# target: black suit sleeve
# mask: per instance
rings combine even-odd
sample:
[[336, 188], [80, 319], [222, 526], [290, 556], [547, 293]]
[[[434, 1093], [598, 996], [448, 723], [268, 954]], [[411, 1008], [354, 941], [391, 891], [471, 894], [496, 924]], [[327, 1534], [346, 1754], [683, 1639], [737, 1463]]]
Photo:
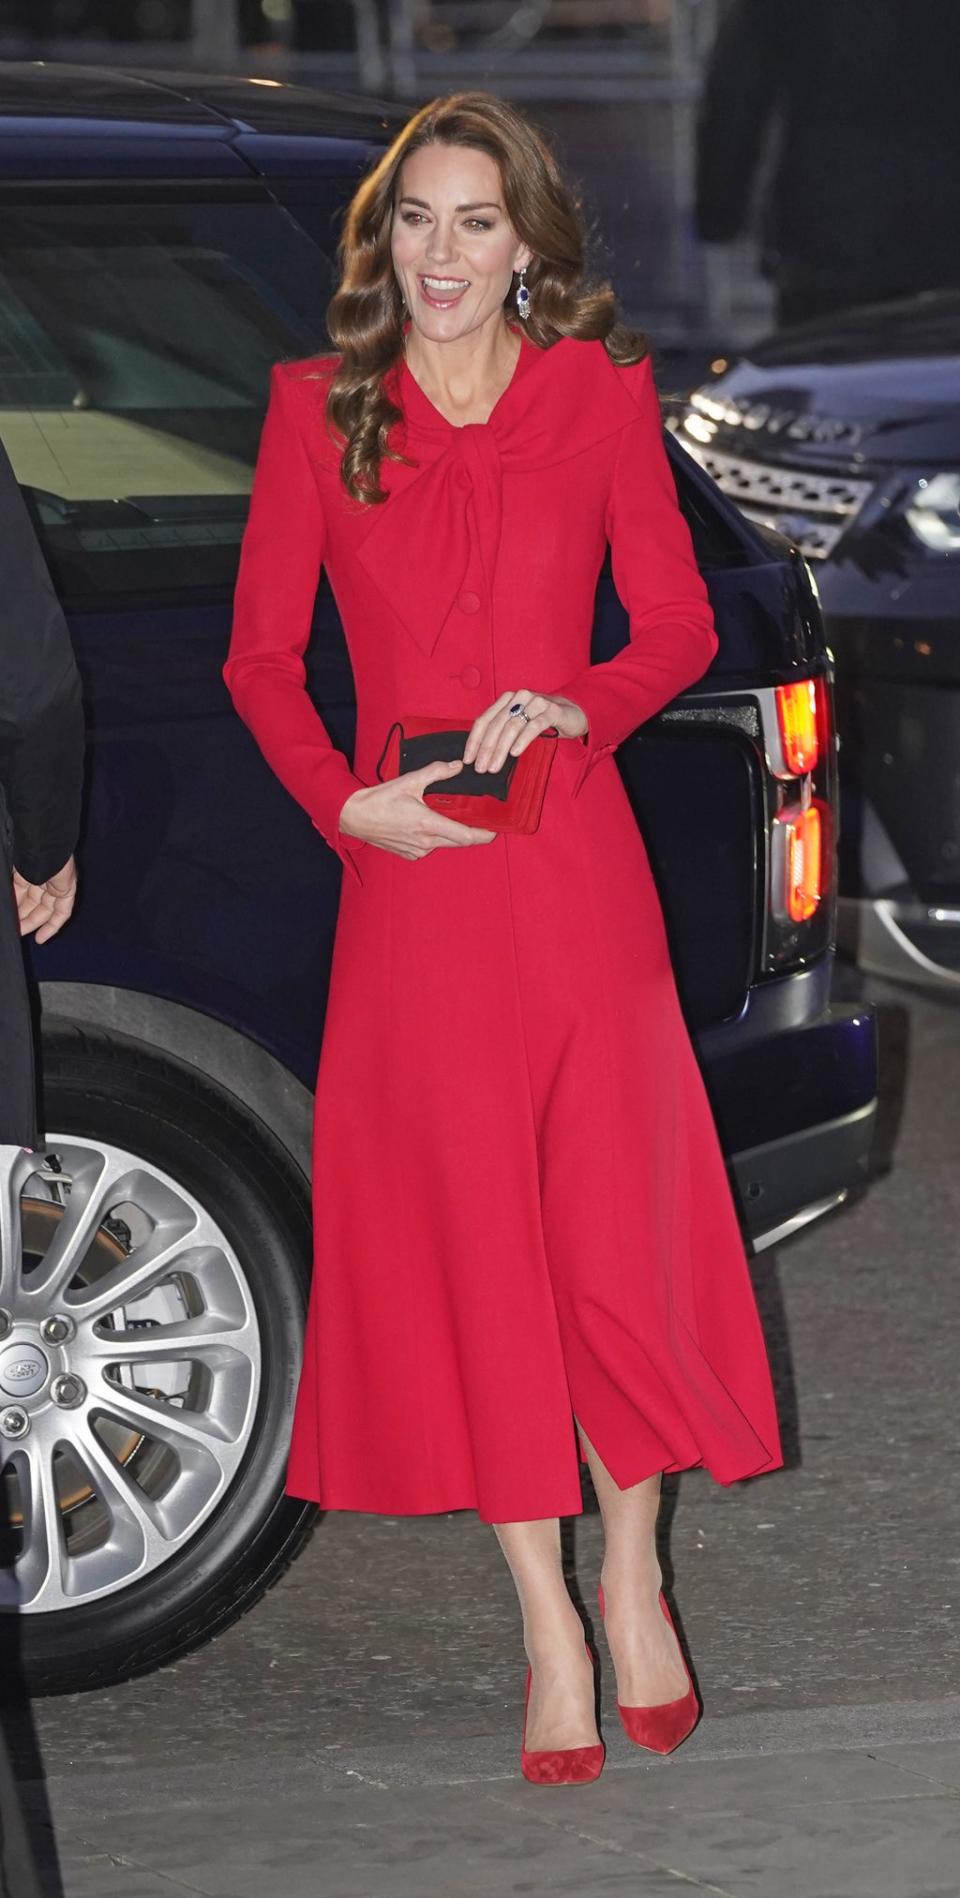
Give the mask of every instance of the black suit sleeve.
[[84, 735], [80, 684], [68, 630], [9, 459], [0, 445], [0, 790], [5, 804], [11, 857], [15, 867], [31, 882], [42, 883], [62, 867], [74, 850], [79, 827]]
[[711, 55], [698, 114], [696, 150], [695, 218], [698, 235], [706, 242], [726, 242], [740, 236], [746, 225], [757, 170], [767, 131], [779, 105], [788, 23], [783, 14], [789, 11], [771, 0], [736, 0], [717, 35]]

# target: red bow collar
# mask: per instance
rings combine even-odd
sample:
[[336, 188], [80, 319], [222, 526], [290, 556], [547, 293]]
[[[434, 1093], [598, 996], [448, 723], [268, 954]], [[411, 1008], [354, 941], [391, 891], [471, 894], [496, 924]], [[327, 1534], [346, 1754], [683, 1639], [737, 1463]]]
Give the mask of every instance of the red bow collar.
[[637, 419], [638, 408], [602, 344], [566, 338], [544, 351], [524, 339], [513, 377], [485, 425], [454, 426], [429, 402], [404, 361], [393, 370], [392, 394], [405, 415], [392, 444], [418, 463], [412, 472], [385, 461], [384, 478], [398, 481], [388, 500], [376, 507], [372, 523], [358, 551], [361, 564], [422, 651], [432, 656], [476, 549], [488, 587], [492, 586], [500, 537], [503, 474], [530, 475], [569, 460]]

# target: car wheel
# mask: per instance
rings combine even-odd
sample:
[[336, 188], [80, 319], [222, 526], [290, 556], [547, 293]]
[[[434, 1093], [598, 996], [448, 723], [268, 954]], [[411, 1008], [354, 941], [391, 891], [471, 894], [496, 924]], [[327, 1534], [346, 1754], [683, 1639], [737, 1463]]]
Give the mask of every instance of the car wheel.
[[152, 1669], [198, 1646], [241, 1616], [281, 1574], [306, 1541], [318, 1512], [284, 1495], [283, 1485], [310, 1270], [309, 1194], [303, 1177], [261, 1121], [195, 1071], [123, 1036], [55, 1023], [44, 1038], [44, 1146], [35, 1154], [0, 1148], [0, 1457], [5, 1505], [4, 1606], [17, 1608], [24, 1683], [37, 1694], [99, 1687]]

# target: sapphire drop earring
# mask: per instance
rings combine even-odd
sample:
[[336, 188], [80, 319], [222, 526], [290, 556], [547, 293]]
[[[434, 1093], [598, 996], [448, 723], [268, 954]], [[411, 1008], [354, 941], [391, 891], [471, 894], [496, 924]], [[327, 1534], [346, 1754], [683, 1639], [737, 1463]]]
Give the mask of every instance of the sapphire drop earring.
[[531, 299], [531, 294], [525, 283], [526, 266], [519, 270], [519, 281], [516, 292], [516, 302], [519, 317], [525, 321], [529, 318]]

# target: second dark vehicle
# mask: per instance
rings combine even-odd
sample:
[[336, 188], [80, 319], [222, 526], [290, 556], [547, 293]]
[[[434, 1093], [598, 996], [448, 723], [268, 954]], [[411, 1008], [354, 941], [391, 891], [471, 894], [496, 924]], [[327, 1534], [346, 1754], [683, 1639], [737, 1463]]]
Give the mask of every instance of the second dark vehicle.
[[836, 672], [842, 820], [840, 846], [840, 942], [867, 970], [960, 995], [960, 294], [951, 289], [851, 310], [772, 335], [702, 386], [671, 417], [678, 438], [747, 514], [793, 537], [816, 571]]

